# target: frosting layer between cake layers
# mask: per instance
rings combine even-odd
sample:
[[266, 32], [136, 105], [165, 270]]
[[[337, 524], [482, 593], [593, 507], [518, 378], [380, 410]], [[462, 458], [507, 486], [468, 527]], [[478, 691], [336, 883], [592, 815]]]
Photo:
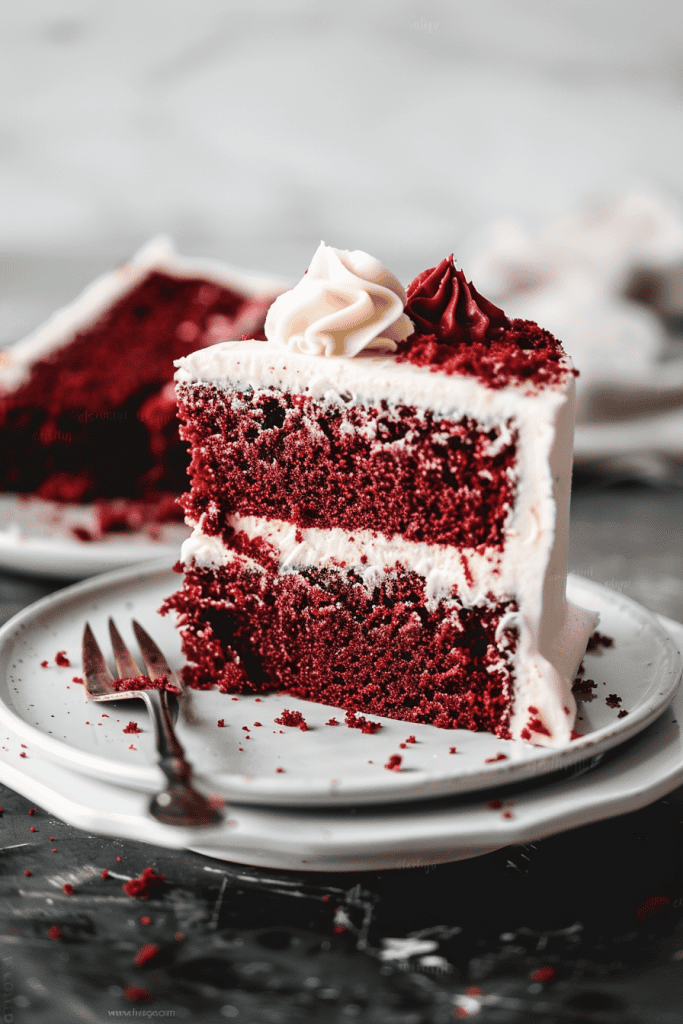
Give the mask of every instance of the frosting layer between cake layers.
[[[355, 606], [355, 619], [380, 603], [393, 608], [400, 592], [408, 610], [395, 629], [409, 635], [411, 613], [446, 651], [446, 630], [450, 629], [450, 651], [432, 663], [436, 691], [442, 691], [458, 650], [459, 637], [467, 635], [481, 656], [475, 669], [495, 682], [499, 724], [469, 725], [537, 743], [557, 745], [569, 740], [576, 711], [570, 685], [597, 617], [567, 605], [565, 596], [567, 539], [573, 422], [574, 381], [569, 364], [562, 384], [537, 390], [518, 385], [494, 391], [472, 378], [444, 374], [366, 350], [355, 355], [320, 358], [265, 342], [225, 342], [179, 360], [176, 377], [180, 402], [195, 449], [193, 494], [185, 499], [194, 530], [181, 555], [194, 586], [205, 587], [205, 600], [221, 603], [201, 569], [214, 568], [235, 586], [246, 575], [267, 577], [281, 604], [297, 609], [292, 574], [325, 589], [334, 573], [349, 588], [362, 588], [369, 603]], [[277, 486], [268, 495], [268, 469], [279, 472], [272, 448], [281, 430], [281, 443], [299, 443], [287, 424], [301, 427], [299, 459], [293, 447], [286, 462], [303, 483], [326, 469], [314, 463], [324, 450], [341, 488], [344, 467], [359, 489], [334, 507], [335, 486], [306, 509], [288, 507], [279, 499]], [[250, 424], [249, 410], [261, 410], [252, 424], [252, 448], [230, 446], [231, 430], [223, 430], [233, 411], [236, 422]], [[363, 461], [376, 477], [387, 469], [387, 487], [363, 485]], [[412, 429], [392, 438], [380, 428], [393, 420], [412, 424]], [[424, 721], [414, 700], [406, 699], [400, 717]], [[324, 613], [342, 618], [343, 595], [338, 594]], [[263, 476], [255, 479], [257, 444], [264, 443]], [[308, 453], [302, 445], [306, 432], [321, 442]], [[391, 708], [370, 702], [366, 709], [392, 715]], [[341, 703], [342, 691], [328, 690], [329, 703]], [[345, 619], [349, 645], [360, 643]], [[403, 500], [401, 492], [411, 491], [409, 473], [415, 471], [413, 494]], [[452, 508], [438, 498], [449, 492], [455, 498]], [[263, 603], [267, 587], [252, 587]], [[402, 502], [403, 518], [388, 513]], [[435, 724], [455, 724], [443, 714]], [[469, 671], [463, 654], [458, 672]], [[233, 472], [242, 462], [241, 483]], [[426, 482], [421, 504], [420, 473]], [[458, 479], [451, 477], [457, 455]]]

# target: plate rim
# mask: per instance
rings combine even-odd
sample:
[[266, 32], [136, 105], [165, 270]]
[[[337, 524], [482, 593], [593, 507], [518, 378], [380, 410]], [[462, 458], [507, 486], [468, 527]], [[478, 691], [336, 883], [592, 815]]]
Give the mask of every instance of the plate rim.
[[[546, 775], [578, 764], [627, 741], [652, 723], [665, 710], [675, 695], [683, 668], [681, 651], [655, 615], [632, 599], [584, 577], [568, 573], [567, 590], [583, 590], [614, 607], [623, 606], [655, 633], [662, 656], [660, 663], [663, 687], [658, 701], [559, 748], [533, 747], [537, 754], [519, 761], [509, 760], [458, 771], [418, 770], [408, 773], [387, 773], [379, 778], [332, 785], [329, 780], [313, 786], [309, 779], [259, 777], [219, 773], [210, 776], [212, 787], [234, 803], [307, 807], [381, 805], [441, 796], [463, 796], [496, 786], [503, 786]], [[152, 793], [160, 785], [163, 776], [156, 763], [138, 766], [122, 761], [107, 760], [89, 752], [79, 750], [31, 725], [0, 700], [0, 720], [34, 744], [48, 760], [53, 760], [72, 771]], [[174, 579], [172, 564], [166, 556], [141, 564], [131, 565], [76, 582], [25, 607], [0, 628], [0, 671], [8, 650], [34, 619], [97, 592], [127, 585], [151, 583], [155, 576]]]

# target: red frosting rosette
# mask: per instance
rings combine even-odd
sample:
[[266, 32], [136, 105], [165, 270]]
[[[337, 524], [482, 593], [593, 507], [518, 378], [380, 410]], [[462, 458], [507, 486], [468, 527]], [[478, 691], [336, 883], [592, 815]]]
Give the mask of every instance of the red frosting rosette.
[[479, 294], [471, 282], [467, 282], [462, 271], [455, 268], [452, 254], [436, 266], [419, 274], [407, 289], [407, 301], [405, 311], [415, 326], [416, 333], [435, 336], [438, 342], [454, 345], [490, 342], [495, 340], [510, 327], [510, 322], [501, 309]]

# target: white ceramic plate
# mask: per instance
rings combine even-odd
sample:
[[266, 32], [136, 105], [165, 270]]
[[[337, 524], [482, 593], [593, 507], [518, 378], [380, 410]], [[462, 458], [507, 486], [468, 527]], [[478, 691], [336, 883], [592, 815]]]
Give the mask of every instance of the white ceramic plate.
[[108, 534], [100, 540], [81, 541], [73, 530], [83, 528], [94, 534], [98, 533], [94, 507], [89, 505], [65, 505], [6, 493], [0, 495], [0, 569], [32, 575], [56, 577], [69, 580], [82, 579], [117, 568], [143, 563], [164, 556], [170, 564], [178, 558], [181, 544], [191, 531], [182, 524], [165, 524], [157, 528], [151, 526], [139, 532]]
[[[631, 601], [589, 581], [571, 577], [568, 595], [577, 603], [601, 612], [601, 631], [615, 639], [614, 647], [586, 657], [586, 674], [598, 683], [597, 698], [581, 707], [577, 729], [586, 735], [563, 748], [553, 750], [497, 739], [489, 734], [439, 729], [383, 718], [380, 731], [370, 736], [345, 726], [343, 711], [276, 693], [259, 698], [243, 695], [237, 698], [214, 691], [187, 691], [177, 729], [201, 785], [233, 801], [264, 804], [314, 805], [373, 804], [465, 793], [528, 779], [587, 762], [641, 731], [662, 712], [672, 697], [681, 673], [681, 657], [672, 639], [649, 613]], [[156, 614], [164, 598], [178, 588], [181, 579], [163, 562], [141, 567], [131, 567], [68, 587], [23, 610], [0, 630], [0, 721], [23, 737], [26, 759], [40, 757], [92, 777], [151, 793], [162, 785], [151, 727], [142, 703], [93, 704], [73, 677], [81, 675], [80, 650], [84, 621], [89, 620], [104, 650], [108, 651], [106, 621], [114, 615], [127, 642], [133, 647], [129, 619], [136, 616], [150, 631], [175, 667], [183, 665], [179, 636], [172, 618]], [[275, 723], [284, 709], [301, 710], [309, 727], [306, 732]], [[607, 695], [617, 693], [629, 714], [622, 718], [606, 702]], [[403, 757], [400, 773], [384, 767], [392, 753]], [[59, 667], [54, 660], [58, 651], [65, 651], [71, 667]], [[136, 722], [142, 733], [123, 733], [130, 720]], [[343, 724], [335, 727], [325, 724], [333, 717]], [[503, 752], [508, 760], [490, 761]], [[418, 742], [406, 743], [412, 733]]]
[[[19, 758], [21, 736], [6, 729], [0, 753], [0, 780], [48, 812], [83, 830], [179, 849], [187, 848], [214, 858], [260, 867], [306, 871], [360, 871], [418, 867], [466, 859], [514, 844], [530, 842], [593, 822], [637, 810], [673, 790], [683, 782], [683, 690], [679, 690], [669, 708], [649, 727], [614, 751], [590, 772], [580, 777], [537, 779], [511, 791], [504, 789], [437, 800], [361, 808], [304, 809], [239, 806], [228, 808], [224, 824], [211, 830], [178, 829], [162, 825], [147, 815], [147, 796], [102, 782], [34, 756]], [[661, 619], [678, 646], [683, 645], [683, 626]], [[503, 805], [489, 806], [498, 797]], [[96, 869], [112, 866], [103, 861]], [[25, 852], [30, 857], [30, 842]]]

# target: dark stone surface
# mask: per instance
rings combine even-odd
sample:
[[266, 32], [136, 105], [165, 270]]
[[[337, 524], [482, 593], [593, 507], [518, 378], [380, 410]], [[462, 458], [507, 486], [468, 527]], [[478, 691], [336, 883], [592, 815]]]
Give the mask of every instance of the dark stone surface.
[[[0, 864], [0, 950], [3, 972], [4, 1020], [9, 1024], [71, 1024], [154, 1014], [165, 1019], [252, 1024], [360, 1021], [381, 1024], [433, 1024], [471, 1017], [484, 1024], [595, 1022], [627, 1024], [679, 1024], [683, 1017], [683, 788], [639, 811], [469, 861], [408, 870], [343, 874], [302, 874], [244, 867], [134, 842], [91, 835], [65, 825], [11, 791], [0, 786], [2, 857]], [[602, 489], [578, 487], [575, 493], [570, 567], [672, 617], [683, 620], [683, 494], [622, 486]], [[0, 604], [7, 614], [62, 584], [0, 576]], [[121, 890], [124, 882], [150, 865], [165, 875], [166, 883], [146, 900], [132, 899]], [[431, 941], [437, 948], [400, 960], [381, 959], [389, 938]], [[144, 944], [157, 944], [159, 950], [145, 965], [135, 966], [136, 953]], [[151, 1001], [129, 1001], [123, 994], [129, 985], [146, 989]], [[46, 934], [55, 924], [63, 933], [56, 941]], [[65, 881], [74, 883], [74, 895], [62, 893]]]

